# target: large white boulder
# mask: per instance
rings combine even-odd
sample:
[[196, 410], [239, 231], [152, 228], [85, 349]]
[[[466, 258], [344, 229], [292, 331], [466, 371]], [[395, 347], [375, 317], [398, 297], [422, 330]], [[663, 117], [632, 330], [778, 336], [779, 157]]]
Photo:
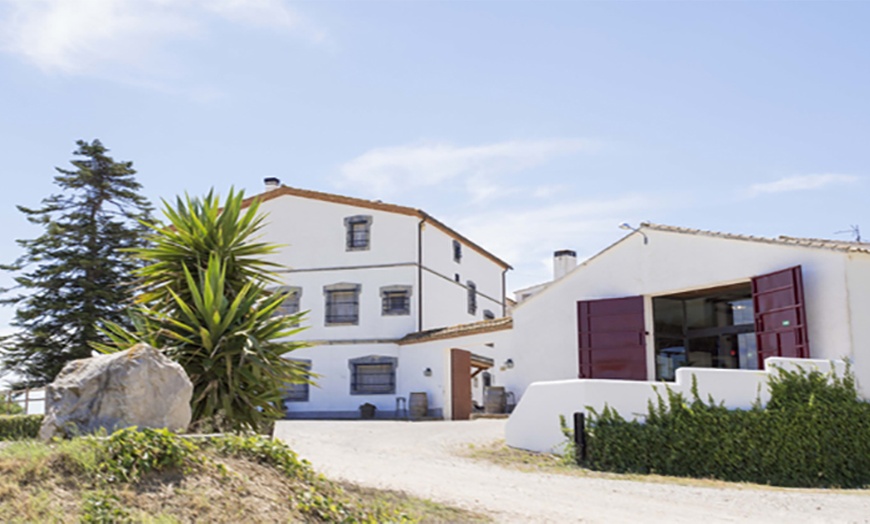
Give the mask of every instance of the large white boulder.
[[168, 428], [174, 431], [186, 430], [191, 418], [190, 403], [193, 387], [184, 369], [157, 350], [145, 344], [139, 344], [125, 351], [73, 361], [66, 364], [53, 383], [46, 387], [46, 401], [45, 418], [40, 430], [40, 438], [47, 440], [57, 435], [70, 436], [93, 433], [103, 427], [109, 432], [131, 426], [154, 428]]

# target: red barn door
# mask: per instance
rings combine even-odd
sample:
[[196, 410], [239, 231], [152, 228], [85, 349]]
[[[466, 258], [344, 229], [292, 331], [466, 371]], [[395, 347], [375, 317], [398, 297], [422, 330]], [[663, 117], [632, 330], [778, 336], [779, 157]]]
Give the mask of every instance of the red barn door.
[[752, 288], [759, 369], [763, 369], [764, 358], [775, 356], [798, 358], [808, 358], [809, 354], [801, 267], [797, 266], [768, 274], [752, 278]]
[[579, 378], [597, 378], [647, 380], [646, 352], [643, 296], [625, 298], [578, 301]]

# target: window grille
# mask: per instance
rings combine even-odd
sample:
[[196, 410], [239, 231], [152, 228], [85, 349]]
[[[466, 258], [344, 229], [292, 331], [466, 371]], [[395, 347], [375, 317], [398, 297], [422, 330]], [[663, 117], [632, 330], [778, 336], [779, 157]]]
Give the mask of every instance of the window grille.
[[410, 286], [390, 286], [381, 288], [382, 308], [382, 315], [410, 315], [410, 300], [411, 290]]
[[391, 394], [395, 392], [395, 369], [393, 363], [383, 363], [379, 364], [369, 363], [358, 363], [353, 365], [353, 369], [351, 389], [351, 394]]
[[372, 216], [361, 215], [345, 218], [346, 234], [346, 251], [368, 250], [370, 247], [370, 228], [372, 221]]
[[350, 287], [343, 287], [331, 289], [325, 289], [326, 301], [326, 306], [325, 319], [326, 325], [351, 324], [357, 324], [359, 320], [359, 295], [360, 289], [358, 285], [350, 285]]
[[476, 314], [477, 307], [476, 292], [476, 286], [473, 282], [469, 281], [467, 283], [467, 299], [468, 313], [472, 315]]
[[[284, 389], [284, 402], [305, 402], [309, 401], [309, 384], [306, 382], [302, 383], [286, 383]], [[306, 370], [310, 370], [311, 365], [311, 361], [305, 360], [290, 359], [297, 362], [298, 364], [306, 369], [304, 379], [309, 379], [310, 375]]]
[[452, 244], [453, 246], [453, 258], [455, 262], [461, 262], [462, 254], [462, 248], [461, 243], [457, 240], [453, 240]]
[[285, 287], [277, 288], [276, 293], [284, 295], [284, 300], [275, 312], [275, 316], [287, 316], [295, 314], [300, 311], [301, 288], [295, 287]]

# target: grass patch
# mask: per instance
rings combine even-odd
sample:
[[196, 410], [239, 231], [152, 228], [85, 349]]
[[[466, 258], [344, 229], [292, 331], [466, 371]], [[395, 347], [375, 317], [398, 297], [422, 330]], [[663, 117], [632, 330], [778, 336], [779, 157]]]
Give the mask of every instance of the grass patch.
[[484, 520], [480, 515], [415, 498], [402, 493], [373, 490], [335, 483], [316, 473], [308, 462], [300, 458], [283, 443], [260, 436], [227, 436], [201, 440], [183, 438], [166, 431], [146, 430], [122, 430], [108, 437], [85, 437], [45, 444], [33, 441], [9, 443], [0, 448], [0, 522], [63, 522], [106, 523], [144, 522], [155, 523], [219, 522], [480, 522]]

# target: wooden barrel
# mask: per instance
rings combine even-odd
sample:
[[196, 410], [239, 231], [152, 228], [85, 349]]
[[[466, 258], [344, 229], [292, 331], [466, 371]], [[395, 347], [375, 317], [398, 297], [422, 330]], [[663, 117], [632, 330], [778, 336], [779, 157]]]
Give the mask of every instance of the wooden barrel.
[[412, 419], [420, 419], [425, 418], [428, 414], [428, 398], [426, 392], [412, 392], [409, 396], [409, 417]]
[[492, 386], [484, 389], [484, 411], [488, 414], [499, 414], [505, 412], [506, 402], [505, 388], [501, 386]]

